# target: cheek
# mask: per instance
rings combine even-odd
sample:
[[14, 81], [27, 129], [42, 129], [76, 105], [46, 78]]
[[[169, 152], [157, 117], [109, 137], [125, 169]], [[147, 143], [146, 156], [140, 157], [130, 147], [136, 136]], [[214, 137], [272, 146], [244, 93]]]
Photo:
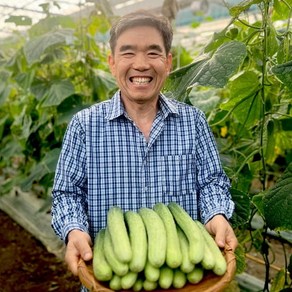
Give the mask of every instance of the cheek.
[[119, 77], [126, 75], [129, 66], [125, 62], [121, 61], [119, 62], [115, 62], [114, 66], [112, 68], [112, 74], [116, 77], [121, 76]]

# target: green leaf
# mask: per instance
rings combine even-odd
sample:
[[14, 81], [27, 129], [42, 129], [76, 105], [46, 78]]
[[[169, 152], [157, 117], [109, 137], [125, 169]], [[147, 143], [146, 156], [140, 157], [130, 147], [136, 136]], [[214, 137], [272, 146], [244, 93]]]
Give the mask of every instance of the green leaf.
[[220, 97], [217, 95], [217, 91], [215, 90], [199, 91], [195, 91], [193, 90], [190, 94], [189, 100], [193, 106], [197, 107], [206, 113], [211, 111], [216, 108], [216, 107], [220, 101]]
[[[289, 3], [289, 0], [287, 2], [285, 1], [274, 0], [273, 11], [272, 19], [275, 21], [275, 20], [279, 20], [288, 19], [290, 16], [291, 18], [291, 12], [288, 6], [287, 7], [287, 3]], [[291, 1], [290, 4], [291, 5], [292, 5]]]
[[[253, 178], [253, 175], [252, 170], [250, 166], [250, 163], [246, 162], [244, 163], [240, 157], [235, 157], [237, 156], [229, 155], [232, 157], [233, 165], [231, 169], [232, 170], [228, 177], [230, 177], [234, 180], [233, 187], [240, 191], [245, 193], [249, 193], [250, 189], [250, 185]], [[237, 169], [241, 164], [242, 163], [246, 164], [241, 169], [240, 173], [239, 173], [233, 178], [234, 174], [234, 169]]]
[[50, 15], [47, 17], [42, 19], [31, 27], [28, 32], [31, 37], [34, 37], [43, 35], [48, 32], [52, 31], [57, 28], [68, 28], [75, 29], [77, 25], [78, 25], [76, 21], [73, 20], [73, 17], [64, 15], [60, 15], [54, 16]]
[[240, 4], [235, 5], [230, 8], [229, 7], [229, 12], [232, 17], [236, 17], [236, 18], [242, 13], [245, 11], [247, 11], [252, 5], [261, 3], [264, 0], [244, 0], [239, 3]]
[[233, 227], [237, 227], [244, 224], [248, 221], [250, 213], [250, 200], [247, 194], [235, 189], [230, 189], [230, 192], [232, 196], [232, 198], [235, 204], [235, 210], [231, 220], [232, 224]]
[[12, 190], [15, 185], [15, 183], [14, 178], [10, 178], [4, 181], [1, 181], [0, 190], [0, 196], [3, 195], [7, 194]]
[[190, 64], [180, 68], [172, 72], [171, 73], [167, 79], [165, 83], [163, 91], [165, 93], [178, 100], [185, 100], [187, 96], [194, 79], [196, 75], [200, 69], [204, 61], [208, 59], [208, 55], [204, 55], [200, 57], [196, 60], [196, 61]]
[[253, 196], [252, 198], [252, 202], [257, 209], [261, 216], [263, 217], [264, 215], [264, 203], [263, 205], [264, 192], [262, 192], [258, 194]]
[[16, 139], [21, 139], [26, 140], [29, 136], [31, 132], [30, 130], [31, 128], [32, 123], [32, 119], [30, 115], [27, 115], [26, 111], [26, 107], [23, 107], [21, 114], [19, 116], [15, 117], [13, 124], [11, 126], [11, 131], [14, 136], [18, 138]]
[[176, 70], [171, 73], [166, 83], [164, 90], [170, 92], [173, 98], [181, 100], [185, 100], [192, 86], [199, 84], [200, 85], [221, 88], [225, 86], [228, 80], [236, 71], [246, 56], [246, 49], [245, 44], [235, 41], [222, 44], [213, 55], [203, 55], [195, 62], [189, 65]]
[[42, 104], [42, 107], [56, 106], [58, 105], [64, 100], [75, 93], [75, 90], [73, 85], [70, 80], [57, 80], [52, 83], [46, 95]]
[[21, 15], [20, 16], [10, 15], [6, 20], [5, 18], [5, 22], [13, 23], [17, 26], [28, 26], [32, 25], [32, 19], [30, 17]]
[[38, 80], [34, 80], [34, 81], [30, 88], [31, 92], [35, 95], [35, 97], [39, 102], [47, 93], [49, 84], [42, 81], [41, 82]]
[[210, 41], [206, 46], [204, 49], [204, 52], [207, 53], [208, 53], [215, 50], [225, 42], [230, 40], [226, 37], [226, 32], [224, 29], [223, 31], [217, 32], [214, 33], [211, 40]]
[[243, 61], [247, 54], [245, 45], [242, 42], [232, 41], [222, 44], [216, 51], [209, 60], [205, 62], [196, 76], [193, 81], [203, 86], [209, 86], [221, 88], [225, 86], [230, 77], [234, 74], [240, 65]]
[[263, 204], [264, 216], [267, 223], [267, 226], [271, 229], [292, 230], [292, 218], [291, 214], [292, 206], [292, 163], [290, 163], [285, 171], [281, 177], [272, 188], [268, 190], [263, 199]]
[[23, 49], [25, 57], [29, 65], [31, 65], [36, 62], [40, 61], [40, 59], [46, 51], [47, 50], [57, 45], [61, 45], [71, 43], [73, 38], [73, 30], [69, 29], [64, 29], [62, 30], [54, 31], [38, 37], [30, 41], [24, 45]]
[[285, 278], [286, 272], [284, 268], [282, 268], [273, 278], [273, 279], [270, 291], [284, 291], [282, 290], [285, 286], [285, 284], [286, 276]]
[[258, 74], [253, 71], [244, 71], [232, 77], [230, 81], [229, 80], [228, 88], [230, 92], [230, 96], [229, 100], [221, 105], [221, 109], [228, 110], [230, 110], [244, 99], [255, 94], [258, 90], [260, 85], [259, 81], [259, 77]]
[[22, 153], [22, 149], [21, 146], [17, 140], [15, 140], [12, 138], [13, 139], [9, 139], [9, 141], [5, 143], [5, 144], [2, 149], [1, 147], [0, 153], [0, 157], [2, 158], [9, 159], [12, 157], [16, 157], [18, 153], [19, 154]]
[[234, 253], [235, 253], [236, 261], [236, 274], [239, 274], [245, 271], [246, 267], [245, 251], [243, 246], [239, 244]]
[[6, 83], [2, 83], [1, 85], [0, 83], [0, 105], [4, 104], [8, 98], [10, 94], [11, 90], [11, 89], [10, 85], [4, 84]]
[[240, 123], [245, 125], [248, 128], [256, 124], [259, 119], [262, 105], [260, 98], [257, 93], [258, 93], [260, 87], [259, 78], [255, 72], [251, 71], [245, 71], [247, 72], [242, 72], [232, 78], [228, 85], [230, 92], [230, 99], [226, 102], [221, 104], [221, 109], [229, 111], [233, 111], [234, 115]]
[[85, 108], [91, 106], [88, 104], [84, 104], [82, 101], [82, 96], [75, 94], [74, 94], [62, 102], [57, 108], [58, 115], [55, 118], [55, 125], [68, 124], [72, 118], [73, 115], [79, 111]]
[[23, 89], [28, 90], [30, 87], [32, 83], [35, 76], [35, 70], [31, 70], [29, 71], [17, 74], [15, 78], [16, 81]]
[[99, 101], [103, 101], [108, 99], [109, 95], [109, 91], [110, 92], [117, 86], [115, 80], [111, 74], [103, 70], [97, 69], [92, 72], [93, 76], [92, 77], [92, 85], [94, 93], [97, 95]]
[[280, 120], [281, 124], [281, 129], [282, 127], [283, 131], [292, 131], [292, 118], [288, 118], [286, 119], [282, 119]]
[[89, 34], [93, 35], [91, 36], [96, 36], [97, 32], [101, 38], [102, 35], [105, 41], [108, 38], [105, 38], [110, 26], [109, 18], [103, 15], [91, 15], [90, 20], [90, 22], [87, 28]]
[[41, 162], [36, 165], [32, 170], [29, 176], [21, 182], [20, 186], [23, 191], [29, 191], [31, 188], [33, 183], [38, 181], [40, 180], [46, 175], [54, 172], [56, 167], [57, 163], [60, 153], [60, 149], [53, 149], [45, 155]]
[[[12, 87], [10, 82], [9, 80], [11, 73], [7, 70], [1, 69], [0, 72], [0, 81], [1, 79], [0, 86], [0, 105], [4, 104], [7, 98], [9, 97], [11, 90]], [[1, 64], [1, 56], [0, 58], [0, 66]]]
[[282, 64], [273, 66], [271, 69], [272, 71], [281, 82], [286, 86], [287, 86], [290, 91], [292, 91], [292, 61], [289, 61], [289, 62]]

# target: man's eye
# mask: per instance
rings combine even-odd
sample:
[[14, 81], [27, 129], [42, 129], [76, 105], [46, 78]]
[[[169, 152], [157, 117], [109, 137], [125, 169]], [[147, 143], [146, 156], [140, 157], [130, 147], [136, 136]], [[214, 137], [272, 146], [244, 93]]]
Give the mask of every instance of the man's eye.
[[148, 55], [153, 58], [158, 57], [160, 54], [156, 52], [149, 52]]
[[130, 52], [124, 52], [122, 55], [122, 56], [129, 57], [134, 55], [134, 53]]

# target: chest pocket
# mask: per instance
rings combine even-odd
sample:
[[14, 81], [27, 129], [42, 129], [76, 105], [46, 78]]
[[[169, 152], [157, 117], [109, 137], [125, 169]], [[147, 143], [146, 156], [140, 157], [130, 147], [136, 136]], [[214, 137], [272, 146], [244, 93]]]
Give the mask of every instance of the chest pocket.
[[164, 195], [169, 196], [182, 196], [191, 195], [195, 193], [196, 187], [196, 177], [195, 158], [195, 154], [188, 154], [186, 155], [173, 155], [165, 156], [161, 157], [160, 161], [160, 165], [161, 175], [160, 179], [162, 184], [162, 188]]

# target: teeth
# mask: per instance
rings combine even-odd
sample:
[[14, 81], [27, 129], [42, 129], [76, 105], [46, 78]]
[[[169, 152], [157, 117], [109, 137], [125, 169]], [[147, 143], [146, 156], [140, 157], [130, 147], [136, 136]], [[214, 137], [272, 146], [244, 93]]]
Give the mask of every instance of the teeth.
[[133, 77], [132, 80], [133, 83], [138, 84], [146, 84], [150, 82], [151, 80], [151, 78], [145, 77]]

